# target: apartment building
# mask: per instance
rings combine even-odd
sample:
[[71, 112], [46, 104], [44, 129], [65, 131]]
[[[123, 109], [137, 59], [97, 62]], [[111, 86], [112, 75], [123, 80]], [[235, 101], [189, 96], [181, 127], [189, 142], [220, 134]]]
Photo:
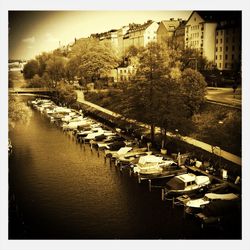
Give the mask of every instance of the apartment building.
[[123, 38], [124, 40], [124, 50], [128, 49], [131, 46], [140, 47], [144, 47], [150, 42], [157, 42], [157, 30], [159, 25], [158, 23], [151, 20], [148, 20], [147, 22], [141, 25], [139, 24], [130, 24], [129, 27], [128, 31], [126, 33]]
[[240, 70], [241, 56], [241, 17], [240, 13], [235, 12], [230, 14], [230, 19], [224, 20], [218, 23], [216, 31], [216, 38], [215, 42], [216, 46], [215, 53], [215, 64], [219, 70]]
[[214, 62], [215, 60], [215, 36], [216, 32], [217, 22], [214, 17], [216, 12], [211, 11], [194, 11], [192, 13], [187, 21], [185, 28], [185, 48], [190, 48], [197, 49], [200, 53], [200, 55], [205, 57], [210, 61]]
[[117, 30], [118, 46], [118, 51], [119, 55], [124, 55], [125, 53], [124, 39], [124, 35], [126, 34], [129, 29], [129, 26], [123, 26], [123, 27]]
[[118, 47], [119, 49], [118, 42], [118, 30], [114, 29], [111, 30], [106, 32], [93, 34], [90, 36], [97, 39], [102, 43], [105, 43], [111, 46], [114, 50], [118, 52]]
[[185, 33], [186, 21], [182, 20], [181, 21], [179, 25], [176, 29], [173, 35], [173, 42], [175, 46], [176, 47], [180, 49], [184, 49], [185, 47]]
[[174, 18], [170, 18], [170, 20], [165, 20], [161, 21], [157, 30], [157, 42], [162, 43], [171, 42], [175, 33], [176, 30], [179, 26], [182, 20], [180, 19], [175, 20]]
[[234, 70], [241, 61], [241, 11], [194, 11], [192, 13], [187, 21], [185, 28], [185, 48], [193, 48], [198, 50], [202, 56], [206, 57], [209, 61], [216, 65], [219, 70]]

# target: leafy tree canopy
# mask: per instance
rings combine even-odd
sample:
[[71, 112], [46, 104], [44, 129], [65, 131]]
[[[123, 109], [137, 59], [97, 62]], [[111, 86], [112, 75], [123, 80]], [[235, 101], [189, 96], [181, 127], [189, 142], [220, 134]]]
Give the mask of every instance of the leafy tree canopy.
[[101, 43], [97, 40], [92, 38], [87, 38], [89, 39], [84, 39], [78, 40], [72, 48], [70, 55], [70, 59], [68, 63], [69, 69], [75, 68], [74, 72], [75, 71], [79, 77], [85, 78], [94, 81], [102, 75], [107, 75], [107, 73], [118, 65], [118, 59], [115, 53], [110, 46], [105, 43]]
[[38, 74], [39, 70], [39, 65], [37, 60], [31, 60], [27, 62], [24, 66], [23, 72], [25, 80], [26, 79], [30, 79], [36, 74]]

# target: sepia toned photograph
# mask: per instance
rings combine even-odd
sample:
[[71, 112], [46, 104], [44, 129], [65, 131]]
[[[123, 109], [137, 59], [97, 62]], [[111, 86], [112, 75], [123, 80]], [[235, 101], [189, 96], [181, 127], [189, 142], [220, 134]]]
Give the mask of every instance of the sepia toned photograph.
[[244, 219], [242, 185], [245, 179], [242, 170], [242, 28], [242, 10], [208, 10], [204, 9], [180, 10], [51, 10], [9, 10], [8, 15], [8, 174], [8, 240], [207, 240], [242, 240]]

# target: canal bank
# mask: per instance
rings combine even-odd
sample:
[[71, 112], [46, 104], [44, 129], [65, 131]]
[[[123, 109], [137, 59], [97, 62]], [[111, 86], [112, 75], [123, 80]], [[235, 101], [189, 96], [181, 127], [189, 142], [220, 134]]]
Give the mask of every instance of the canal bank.
[[[166, 147], [168, 154], [176, 154], [179, 152], [184, 153], [191, 152], [192, 156], [203, 162], [210, 162], [218, 172], [223, 171], [223, 169], [228, 171], [230, 178], [229, 176], [231, 182], [235, 182], [238, 176], [241, 178], [242, 171], [241, 166], [241, 158], [224, 150], [219, 147], [212, 145], [203, 142], [187, 136], [182, 136], [179, 134], [175, 134], [168, 132], [167, 135], [168, 139], [168, 143]], [[95, 104], [85, 100], [82, 91], [77, 91], [78, 99], [78, 108], [82, 109], [90, 115], [106, 123], [110, 126], [116, 126], [121, 128], [124, 132], [129, 134], [140, 139], [142, 135], [145, 141], [150, 142], [150, 130], [149, 125], [139, 122], [135, 120], [126, 118], [119, 114], [99, 106]], [[157, 150], [161, 150], [161, 142], [159, 137], [157, 148]], [[160, 134], [160, 128], [156, 127], [156, 133]]]
[[240, 229], [233, 227], [228, 227], [225, 232], [219, 229], [209, 228], [200, 231], [200, 225], [193, 220], [183, 220], [183, 210], [179, 208], [172, 209], [171, 204], [162, 202], [160, 198], [160, 190], [155, 189], [149, 192], [146, 184], [138, 185], [137, 181], [125, 174], [121, 174], [113, 165], [105, 163], [102, 152], [97, 152], [88, 145], [78, 144], [69, 133], [64, 133], [36, 111], [33, 111], [32, 119], [27, 127], [17, 126], [11, 135], [14, 150], [9, 160], [9, 181], [11, 189], [15, 192], [15, 199], [22, 214], [23, 222], [26, 226], [25, 238], [42, 239], [154, 239], [199, 239], [240, 238]]

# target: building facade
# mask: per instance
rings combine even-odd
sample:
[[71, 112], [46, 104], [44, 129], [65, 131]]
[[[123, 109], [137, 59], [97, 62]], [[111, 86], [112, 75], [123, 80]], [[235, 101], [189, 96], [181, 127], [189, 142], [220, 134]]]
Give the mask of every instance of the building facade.
[[232, 15], [230, 20], [223, 21], [219, 23], [218, 24], [216, 31], [216, 38], [215, 45], [216, 43], [215, 58], [215, 63], [218, 69], [221, 70], [240, 70], [241, 58], [241, 23], [240, 19], [236, 16], [235, 15], [235, 19]]
[[135, 24], [130, 24], [129, 28], [125, 35], [124, 36], [124, 51], [125, 51], [131, 46], [140, 47], [144, 47], [150, 42], [157, 42], [157, 30], [159, 25], [158, 23], [151, 20], [150, 20], [145, 23], [141, 25]]
[[[157, 30], [157, 41], [158, 43], [162, 43], [171, 42], [175, 34], [175, 32], [177, 28], [180, 24], [182, 20], [180, 19], [175, 20], [172, 18], [169, 20], [167, 20], [161, 21]], [[170, 38], [170, 42], [169, 40]]]
[[193, 48], [199, 51], [200, 55], [204, 57], [209, 61], [213, 63], [219, 70], [235, 70], [241, 62], [241, 11], [194, 11], [190, 16], [186, 23], [185, 30], [185, 48]]
[[185, 29], [185, 48], [191, 48], [195, 49], [199, 51], [200, 55], [206, 57], [209, 61], [214, 62], [215, 60], [215, 38], [217, 23], [212, 17], [211, 15], [207, 14], [206, 15], [206, 11], [194, 11], [189, 18], [186, 24]]

